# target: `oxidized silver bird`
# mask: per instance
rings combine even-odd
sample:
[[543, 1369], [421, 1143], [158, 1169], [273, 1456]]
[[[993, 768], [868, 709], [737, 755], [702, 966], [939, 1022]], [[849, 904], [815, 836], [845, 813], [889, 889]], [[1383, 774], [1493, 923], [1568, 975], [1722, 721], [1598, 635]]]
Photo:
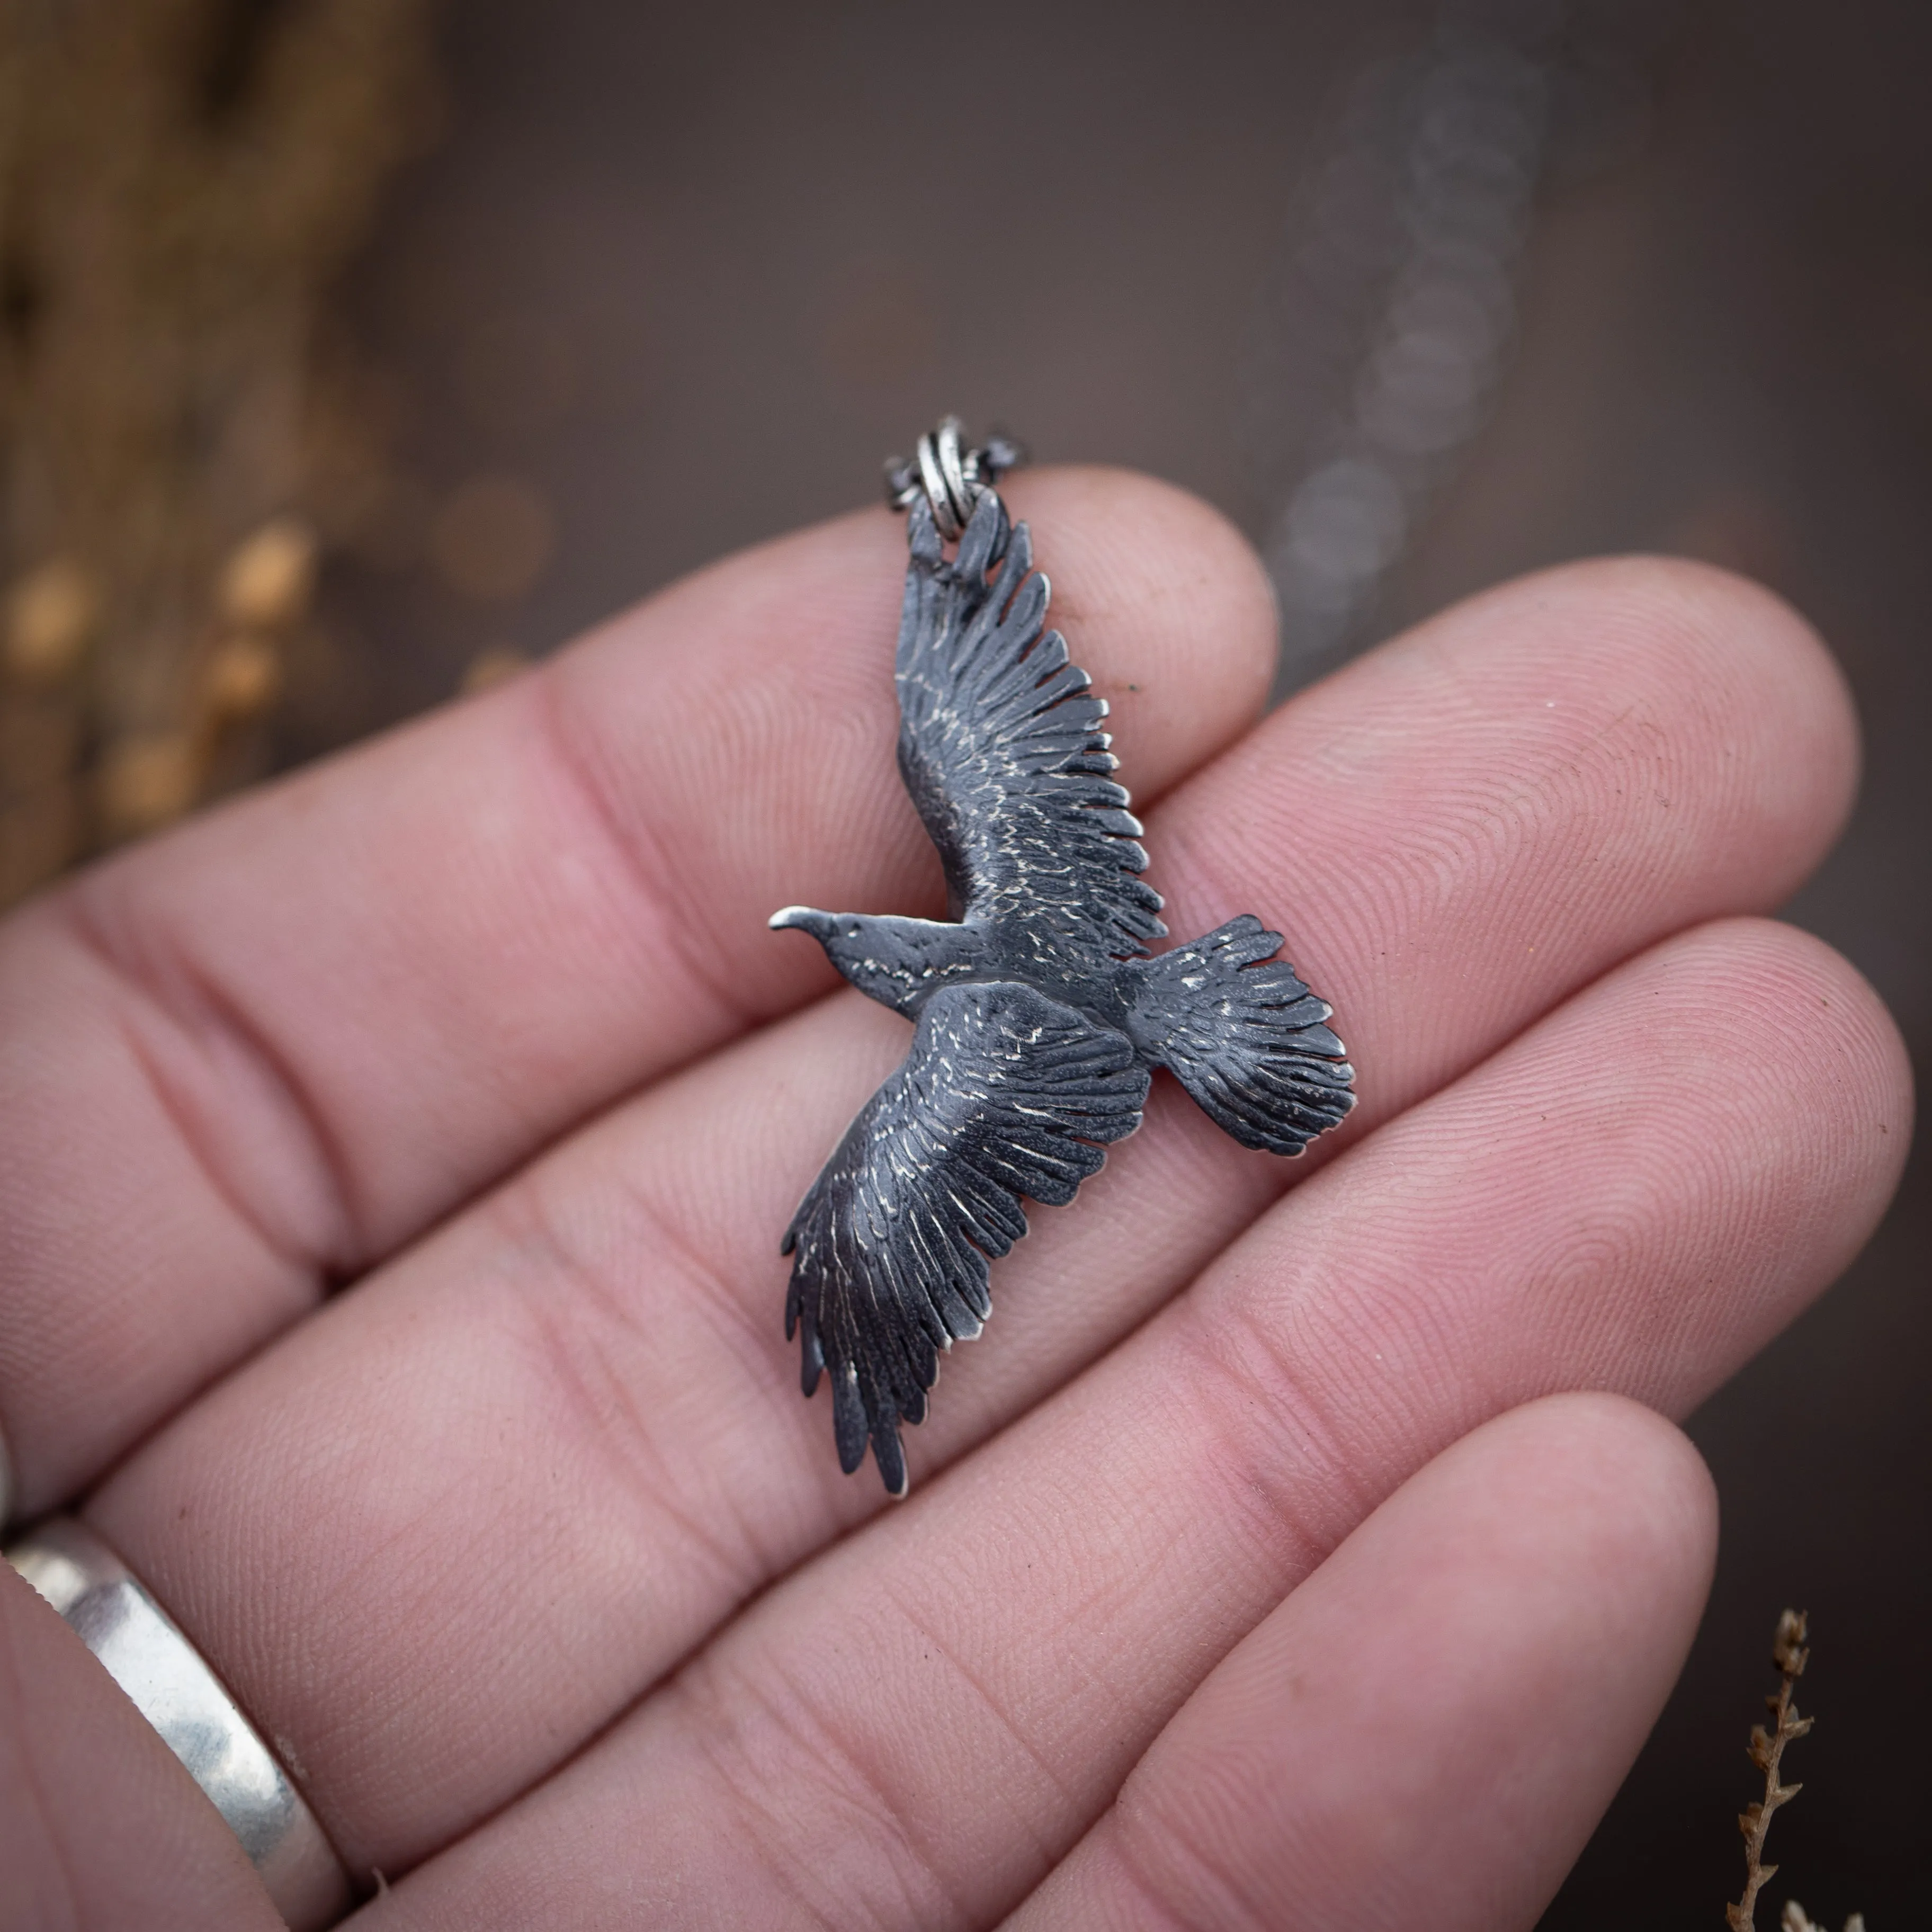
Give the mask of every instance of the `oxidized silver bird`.
[[829, 1369], [841, 1466], [856, 1471], [869, 1444], [888, 1491], [903, 1496], [908, 1479], [898, 1426], [922, 1421], [940, 1350], [978, 1335], [990, 1312], [988, 1267], [1028, 1231], [1021, 1198], [1063, 1205], [1140, 1121], [1153, 1068], [1166, 1066], [1213, 1120], [1244, 1145], [1291, 1156], [1350, 1110], [1353, 1074], [1324, 1003], [1276, 954], [1282, 937], [1244, 914], [1192, 943], [1149, 957], [1147, 942], [1166, 937], [1160, 897], [1140, 877], [1148, 862], [1102, 722], [1108, 709], [1046, 620], [1049, 592], [1024, 524], [1012, 525], [993, 483], [1018, 454], [1009, 445], [965, 452], [950, 418], [888, 478], [891, 500], [909, 511], [909, 562], [896, 655], [901, 775], [944, 863], [950, 921], [782, 909], [770, 924], [808, 931], [853, 985], [916, 1023], [908, 1057], [860, 1112], [806, 1194], [782, 1243], [794, 1260], [785, 1315], [788, 1338], [802, 1330], [802, 1386], [808, 1397]]

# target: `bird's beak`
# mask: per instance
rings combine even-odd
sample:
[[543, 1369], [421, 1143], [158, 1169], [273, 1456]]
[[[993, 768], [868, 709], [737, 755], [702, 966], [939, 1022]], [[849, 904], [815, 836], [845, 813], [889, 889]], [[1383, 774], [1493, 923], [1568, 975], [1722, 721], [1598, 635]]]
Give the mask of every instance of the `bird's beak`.
[[800, 905], [790, 905], [781, 909], [771, 916], [767, 925], [772, 930], [800, 928], [821, 938], [830, 926], [831, 915], [818, 910]]

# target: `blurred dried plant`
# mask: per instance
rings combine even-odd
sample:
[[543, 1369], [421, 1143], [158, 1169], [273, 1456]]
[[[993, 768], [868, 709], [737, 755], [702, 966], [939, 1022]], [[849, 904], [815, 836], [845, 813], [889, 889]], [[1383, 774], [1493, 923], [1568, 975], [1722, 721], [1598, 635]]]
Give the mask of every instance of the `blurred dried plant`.
[[397, 164], [426, 142], [436, 116], [427, 0], [0, 0], [0, 574], [8, 584], [0, 644], [0, 904], [18, 897], [89, 850], [164, 823], [262, 764], [264, 718], [314, 630], [314, 586], [322, 552], [385, 514], [384, 425], [372, 386], [329, 319], [325, 299]]
[[[1747, 1751], [1751, 1763], [1765, 1776], [1764, 1796], [1741, 1814], [1738, 1822], [1746, 1842], [1747, 1875], [1742, 1899], [1725, 1908], [1730, 1932], [1754, 1932], [1757, 1894], [1779, 1868], [1762, 1862], [1762, 1852], [1772, 1817], [1778, 1810], [1798, 1795], [1802, 1786], [1780, 1782], [1782, 1756], [1786, 1745], [1810, 1732], [1814, 1720], [1800, 1716], [1793, 1699], [1793, 1688], [1809, 1662], [1806, 1613], [1786, 1610], [1781, 1613], [1774, 1638], [1772, 1660], [1780, 1677], [1778, 1690], [1765, 1698], [1773, 1724], [1754, 1726]], [[1822, 1932], [1795, 1900], [1787, 1901], [1780, 1918], [1780, 1932]], [[1846, 1922], [1844, 1932], [1865, 1932], [1862, 1915], [1853, 1914]]]
[[[1787, 1901], [1780, 1918], [1780, 1932], [1826, 1932], [1826, 1928], [1810, 1919], [1802, 1905], [1794, 1900]], [[1866, 1932], [1862, 1914], [1854, 1913], [1846, 1920], [1844, 1932]]]

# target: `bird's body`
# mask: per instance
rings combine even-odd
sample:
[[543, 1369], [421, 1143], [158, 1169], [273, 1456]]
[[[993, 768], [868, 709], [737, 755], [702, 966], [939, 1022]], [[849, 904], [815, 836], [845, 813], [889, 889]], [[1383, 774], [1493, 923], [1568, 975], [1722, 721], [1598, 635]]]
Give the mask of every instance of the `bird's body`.
[[1009, 931], [976, 921], [944, 922], [891, 916], [820, 914], [806, 908], [788, 908], [772, 918], [773, 927], [795, 926], [814, 932], [842, 975], [868, 996], [916, 1021], [928, 1000], [944, 987], [973, 983], [1021, 983], [1081, 1012], [1100, 1025], [1126, 1031], [1145, 963], [1047, 951], [1013, 942]]
[[1208, 1114], [1243, 1144], [1291, 1155], [1348, 1111], [1352, 1075], [1323, 1003], [1275, 955], [1282, 938], [1245, 914], [1193, 943], [1150, 957], [1146, 942], [1164, 937], [1159, 896], [1139, 878], [1147, 860], [1100, 722], [1106, 709], [1045, 620], [1048, 586], [1032, 566], [1029, 536], [984, 488], [949, 565], [927, 505], [911, 504], [910, 554], [897, 658], [902, 775], [943, 860], [954, 917], [946, 922], [785, 908], [770, 923], [811, 931], [849, 981], [916, 1023], [908, 1057], [861, 1112], [806, 1196], [783, 1244], [794, 1256], [787, 1330], [802, 1330], [806, 1394], [830, 1367], [841, 1463], [855, 1469], [870, 1443], [890, 1490], [906, 1486], [898, 1424], [922, 1420], [940, 1349], [977, 1334], [990, 1308], [987, 1267], [1027, 1230], [1021, 1197], [1060, 1204], [1103, 1160], [1102, 1148], [1137, 1128], [1153, 1069], [1166, 1066]]

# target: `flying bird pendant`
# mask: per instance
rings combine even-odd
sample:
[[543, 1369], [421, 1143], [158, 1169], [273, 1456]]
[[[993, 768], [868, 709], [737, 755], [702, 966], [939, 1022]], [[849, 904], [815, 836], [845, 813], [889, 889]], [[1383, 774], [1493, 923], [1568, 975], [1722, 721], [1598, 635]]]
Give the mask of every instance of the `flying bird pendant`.
[[1154, 1068], [1166, 1067], [1209, 1117], [1242, 1145], [1292, 1156], [1351, 1109], [1353, 1073], [1323, 1002], [1276, 954], [1282, 937], [1244, 914], [1193, 942], [1150, 956], [1148, 942], [1166, 938], [1160, 897], [1141, 878], [1148, 861], [1102, 723], [1108, 709], [1046, 620], [1049, 592], [1024, 524], [1012, 524], [994, 484], [1019, 452], [1004, 442], [964, 451], [951, 418], [888, 475], [888, 500], [909, 512], [909, 560], [896, 653], [901, 775], [944, 864], [949, 921], [783, 908], [770, 924], [809, 932], [851, 983], [915, 1023], [908, 1054], [859, 1113], [806, 1194], [782, 1243], [793, 1258], [785, 1330], [800, 1336], [805, 1395], [830, 1371], [838, 1454], [850, 1474], [871, 1448], [888, 1491], [903, 1496], [908, 1478], [899, 1425], [922, 1421], [941, 1350], [979, 1334], [990, 1312], [988, 1267], [1028, 1231], [1022, 1200], [1063, 1205], [1140, 1121]]

